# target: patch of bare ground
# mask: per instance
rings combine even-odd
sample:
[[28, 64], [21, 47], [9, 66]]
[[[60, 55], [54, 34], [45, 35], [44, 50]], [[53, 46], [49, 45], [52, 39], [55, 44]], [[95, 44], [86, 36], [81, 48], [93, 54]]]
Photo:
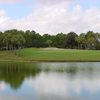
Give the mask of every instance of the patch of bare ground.
[[52, 48], [43, 48], [43, 50], [66, 50], [64, 49], [58, 48], [54, 48], [50, 47]]

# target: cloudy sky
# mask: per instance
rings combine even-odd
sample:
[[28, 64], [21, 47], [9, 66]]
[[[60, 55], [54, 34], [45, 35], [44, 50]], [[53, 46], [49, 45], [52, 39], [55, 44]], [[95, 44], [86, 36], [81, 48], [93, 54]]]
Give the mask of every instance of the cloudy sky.
[[100, 0], [0, 0], [0, 30], [2, 31], [10, 29], [29, 30], [34, 30], [42, 34], [46, 33], [53, 34], [57, 34], [58, 32], [62, 32], [67, 33], [71, 31], [77, 32], [78, 34], [84, 32], [88, 32], [86, 31], [92, 30], [96, 32], [100, 32]]

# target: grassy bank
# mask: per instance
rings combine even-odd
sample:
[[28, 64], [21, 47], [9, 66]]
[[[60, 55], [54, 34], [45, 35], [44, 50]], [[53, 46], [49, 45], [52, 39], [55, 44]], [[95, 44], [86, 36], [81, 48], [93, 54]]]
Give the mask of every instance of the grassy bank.
[[27, 49], [23, 49], [15, 51], [0, 51], [0, 61], [43, 61], [47, 62], [45, 61], [52, 62], [99, 62], [100, 60], [100, 51], [90, 50], [69, 50], [63, 49], [49, 48], [43, 49], [45, 48], [36, 49], [38, 48], [25, 48]]
[[0, 61], [22, 61], [23, 59], [23, 58], [18, 56], [16, 53], [16, 51], [0, 51]]
[[62, 49], [50, 48], [42, 49], [44, 48], [39, 49], [35, 48], [27, 48], [29, 49], [24, 49], [17, 51], [17, 56], [21, 58], [22, 59], [26, 60], [27, 61], [46, 61], [59, 62], [57, 61], [64, 62], [77, 62], [75, 61], [79, 62], [77, 61], [82, 62], [96, 62], [100, 61], [100, 51], [90, 50], [70, 50]]

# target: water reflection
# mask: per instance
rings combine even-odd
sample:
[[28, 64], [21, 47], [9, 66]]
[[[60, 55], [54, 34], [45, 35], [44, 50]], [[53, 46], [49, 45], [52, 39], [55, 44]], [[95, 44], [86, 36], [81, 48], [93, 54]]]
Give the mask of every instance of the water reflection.
[[96, 100], [100, 98], [100, 94], [99, 96], [100, 90], [100, 63], [2, 63], [4, 62], [0, 63], [0, 100], [43, 100]]
[[8, 62], [10, 63], [0, 63], [0, 80], [6, 82], [4, 83], [8, 83], [13, 89], [17, 89], [20, 88], [20, 87], [23, 82], [25, 78], [30, 77], [34, 77], [41, 71], [37, 68], [39, 67], [35, 65], [37, 64], [20, 63], [14, 63]]

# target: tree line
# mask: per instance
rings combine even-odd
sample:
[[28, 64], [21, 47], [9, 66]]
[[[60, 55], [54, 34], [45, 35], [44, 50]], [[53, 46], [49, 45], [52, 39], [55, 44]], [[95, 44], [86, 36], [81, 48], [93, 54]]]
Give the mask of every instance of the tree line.
[[31, 30], [24, 31], [20, 30], [20, 31], [16, 29], [11, 29], [13, 30], [7, 30], [3, 32], [0, 32], [0, 50], [15, 50], [21, 48], [29, 48], [34, 47], [38, 48], [43, 47], [55, 47], [59, 48], [76, 49], [85, 49], [96, 50], [100, 50], [100, 34], [98, 33], [92, 32], [94, 31], [89, 31], [86, 33], [82, 33], [79, 35], [78, 35], [74, 32], [70, 32], [66, 34], [62, 33], [58, 33], [57, 35], [53, 35], [47, 34], [41, 35], [38, 33], [34, 31], [29, 31]]

